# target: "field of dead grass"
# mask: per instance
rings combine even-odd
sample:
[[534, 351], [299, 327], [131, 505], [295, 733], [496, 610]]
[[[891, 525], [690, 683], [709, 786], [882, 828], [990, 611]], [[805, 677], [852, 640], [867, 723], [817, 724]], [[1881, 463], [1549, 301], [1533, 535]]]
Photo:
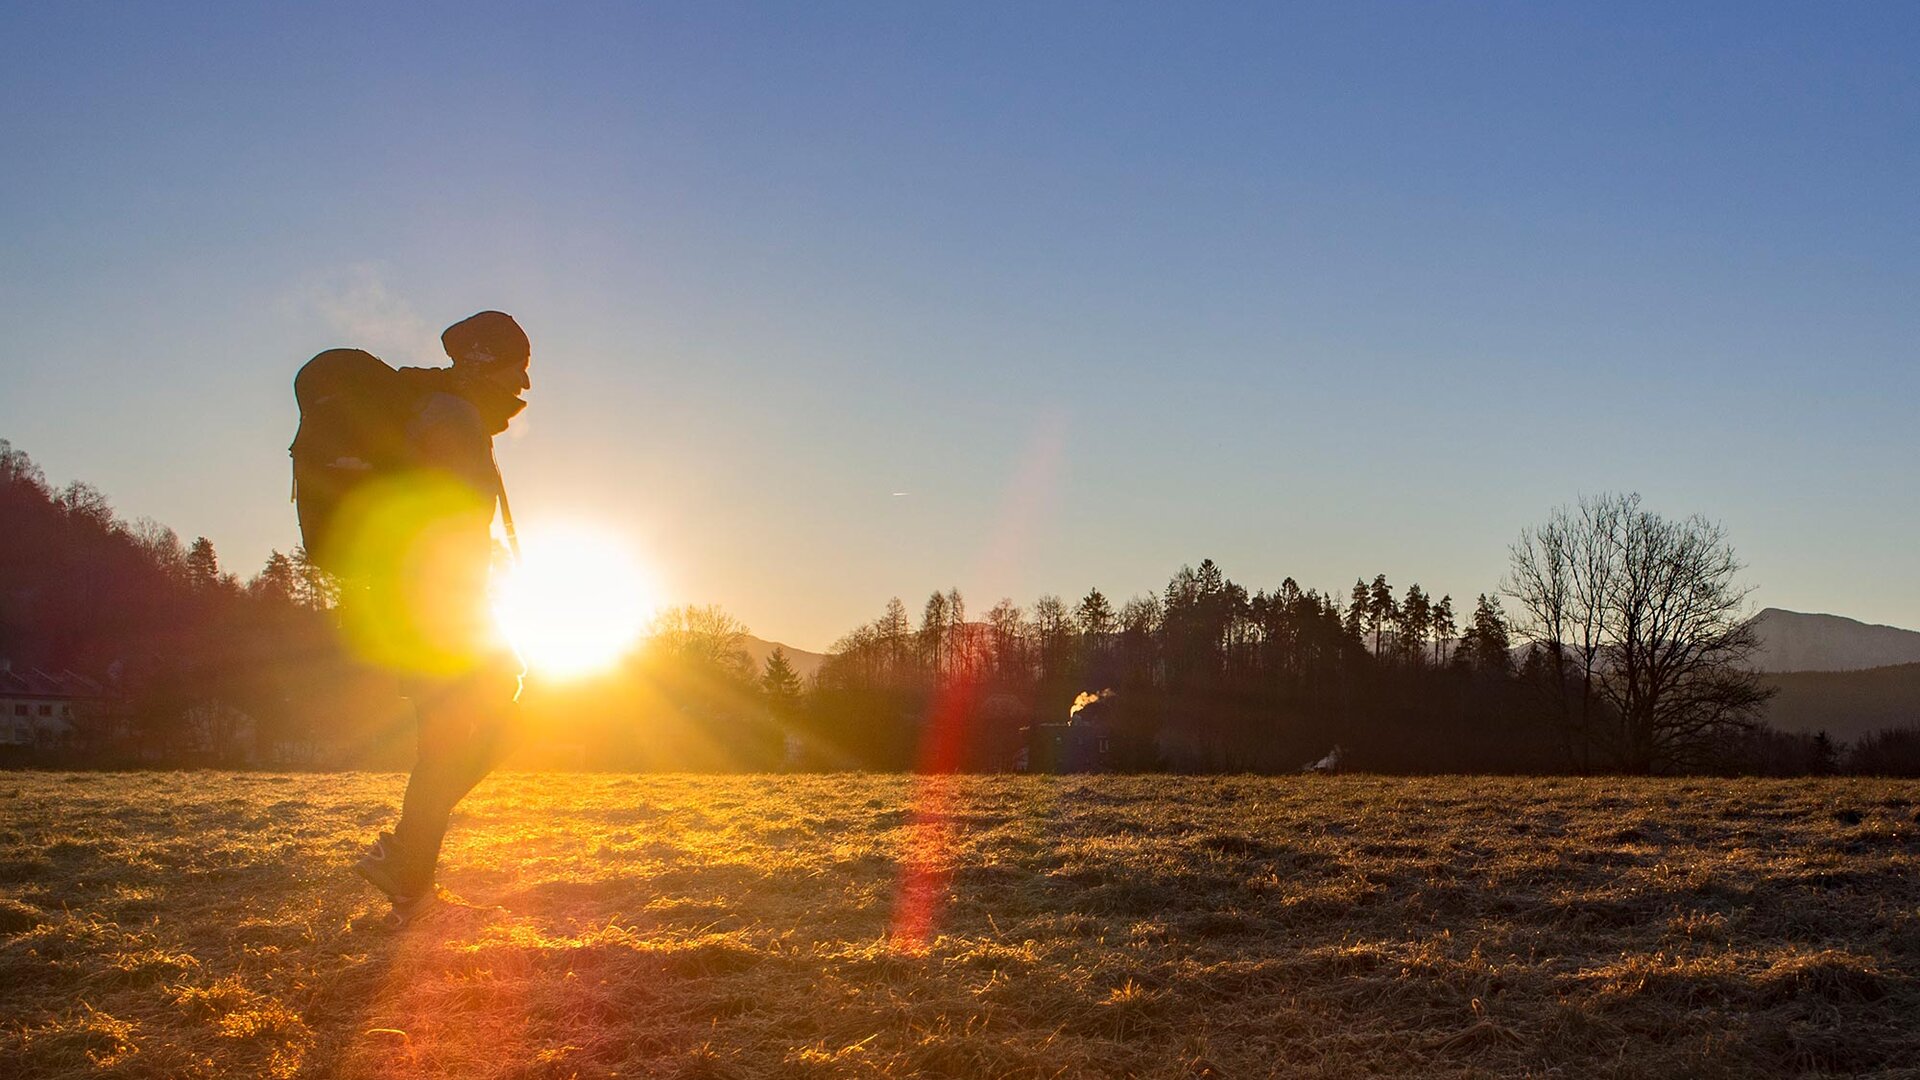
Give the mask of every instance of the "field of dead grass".
[[1910, 782], [1315, 778], [713, 777], [504, 774], [483, 785], [458, 816], [442, 876], [455, 893], [505, 910], [447, 909], [399, 932], [372, 925], [375, 897], [342, 869], [357, 846], [395, 814], [403, 778], [394, 775], [0, 774], [0, 1077], [288, 1077], [1266, 1077], [1920, 1075], [1920, 788]]

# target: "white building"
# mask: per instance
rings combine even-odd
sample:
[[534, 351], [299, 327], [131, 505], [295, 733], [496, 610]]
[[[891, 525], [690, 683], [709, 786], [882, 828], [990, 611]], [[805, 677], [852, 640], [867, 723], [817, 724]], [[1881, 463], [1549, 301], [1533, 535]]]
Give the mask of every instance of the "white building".
[[69, 671], [53, 675], [38, 669], [13, 670], [10, 666], [0, 666], [0, 743], [18, 747], [51, 747], [64, 745], [74, 737], [76, 718], [105, 703], [106, 695], [99, 683]]

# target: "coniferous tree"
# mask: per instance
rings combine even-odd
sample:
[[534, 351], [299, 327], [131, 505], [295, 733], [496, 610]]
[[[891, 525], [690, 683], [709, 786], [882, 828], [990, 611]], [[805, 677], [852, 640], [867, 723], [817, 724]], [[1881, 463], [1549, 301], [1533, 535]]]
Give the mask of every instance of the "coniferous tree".
[[206, 536], [198, 536], [191, 544], [185, 557], [185, 568], [189, 585], [195, 592], [208, 592], [220, 587], [221, 577], [218, 558], [213, 544]]
[[764, 737], [764, 764], [778, 763], [793, 764], [796, 750], [802, 745], [796, 738], [796, 729], [801, 715], [802, 683], [784, 648], [775, 645], [765, 660], [757, 682], [771, 725]]
[[1401, 651], [1416, 666], [1424, 660], [1424, 650], [1426, 638], [1432, 631], [1432, 609], [1429, 599], [1417, 582], [1409, 586], [1400, 608], [1396, 632], [1400, 639]]
[[1826, 731], [1822, 729], [1813, 738], [1812, 749], [1813, 760], [1811, 770], [1816, 775], [1832, 775], [1838, 771], [1839, 759], [1838, 747]]
[[1115, 615], [1109, 603], [1097, 587], [1090, 590], [1077, 606], [1074, 615], [1078, 631], [1084, 635], [1103, 638], [1114, 631]]
[[1511, 642], [1506, 620], [1497, 598], [1483, 593], [1478, 596], [1472, 622], [1463, 638], [1461, 651], [1465, 656], [1465, 663], [1474, 670], [1483, 674], [1505, 676], [1511, 672]]
[[1366, 619], [1367, 628], [1373, 634], [1373, 650], [1375, 657], [1381, 654], [1383, 629], [1397, 621], [1398, 611], [1392, 589], [1383, 573], [1374, 579], [1367, 592]]
[[1434, 636], [1434, 660], [1437, 665], [1444, 660], [1443, 649], [1453, 648], [1457, 627], [1450, 594], [1446, 594], [1433, 604], [1431, 616], [1431, 629]]
[[798, 701], [803, 686], [784, 648], [776, 645], [768, 655], [759, 678], [759, 684], [762, 692], [778, 711], [790, 712], [792, 705]]
[[292, 560], [277, 550], [273, 550], [259, 574], [248, 582], [247, 590], [250, 595], [272, 602], [290, 605], [294, 603], [299, 585]]
[[1220, 596], [1226, 591], [1227, 583], [1223, 572], [1211, 558], [1203, 558], [1194, 575], [1197, 592], [1202, 599]]
[[1097, 670], [1107, 654], [1115, 626], [1115, 615], [1107, 599], [1096, 586], [1075, 607], [1074, 620], [1085, 654], [1084, 663], [1090, 670]]

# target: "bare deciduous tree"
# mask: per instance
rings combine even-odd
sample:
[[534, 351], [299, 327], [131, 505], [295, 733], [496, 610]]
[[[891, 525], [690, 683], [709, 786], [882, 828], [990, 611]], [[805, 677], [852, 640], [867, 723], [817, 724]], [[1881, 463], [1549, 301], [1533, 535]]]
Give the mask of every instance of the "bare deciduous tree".
[[1556, 508], [1543, 526], [1525, 528], [1510, 550], [1510, 574], [1503, 591], [1520, 606], [1517, 628], [1543, 652], [1549, 674], [1545, 687], [1552, 696], [1567, 741], [1570, 761], [1583, 772], [1592, 771], [1597, 700], [1595, 679], [1604, 638], [1605, 593], [1614, 559], [1611, 539], [1617, 531], [1617, 517], [1634, 497], [1602, 497], [1582, 500], [1575, 509]]
[[1004, 678], [1024, 677], [1026, 669], [1024, 621], [1021, 609], [1009, 598], [1003, 598], [990, 610], [988, 618], [995, 671]]
[[1522, 631], [1544, 655], [1573, 754], [1582, 768], [1592, 768], [1594, 750], [1610, 751], [1616, 766], [1633, 773], [1703, 763], [1732, 736], [1753, 727], [1769, 694], [1746, 664], [1758, 643], [1745, 614], [1748, 590], [1736, 581], [1741, 568], [1722, 526], [1697, 515], [1674, 521], [1644, 509], [1637, 494], [1583, 498], [1575, 508], [1558, 508], [1543, 526], [1524, 530], [1510, 550], [1510, 571], [1505, 590], [1520, 608]]

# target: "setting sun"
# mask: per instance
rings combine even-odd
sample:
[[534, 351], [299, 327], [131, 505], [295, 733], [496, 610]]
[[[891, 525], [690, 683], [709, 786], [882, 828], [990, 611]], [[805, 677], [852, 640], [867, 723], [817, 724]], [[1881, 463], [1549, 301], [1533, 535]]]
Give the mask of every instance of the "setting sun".
[[508, 573], [500, 588], [495, 612], [502, 628], [534, 673], [562, 678], [583, 675], [609, 667], [631, 648], [652, 616], [657, 603], [656, 584], [626, 546], [607, 534], [579, 526], [523, 536], [523, 560]]

